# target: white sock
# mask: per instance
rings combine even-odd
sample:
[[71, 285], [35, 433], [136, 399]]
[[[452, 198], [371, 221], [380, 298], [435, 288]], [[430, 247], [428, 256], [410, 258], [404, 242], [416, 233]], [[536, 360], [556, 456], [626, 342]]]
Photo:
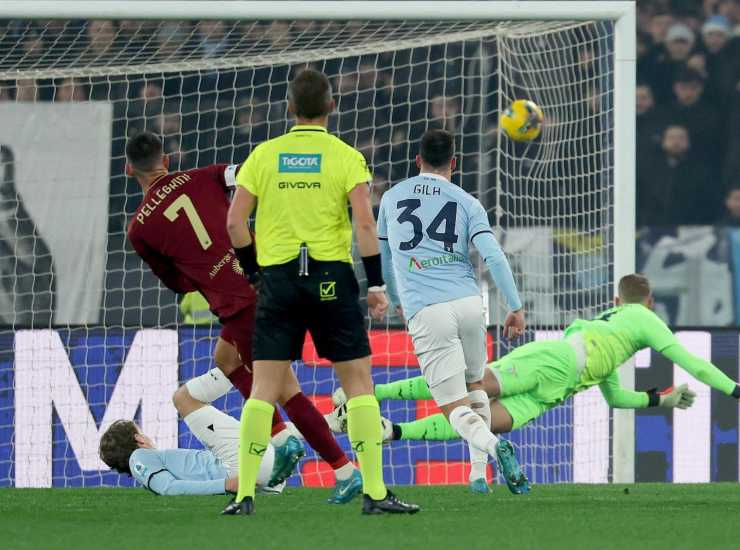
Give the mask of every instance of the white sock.
[[[480, 479], [486, 479], [486, 469], [488, 462], [488, 452], [484, 452], [469, 443], [469, 451], [471, 463], [471, 467], [469, 481]], [[476, 390], [468, 393], [468, 395], [472, 402], [470, 408], [482, 418], [487, 428], [490, 430], [491, 422], [489, 397], [484, 390]]]
[[348, 479], [354, 473], [355, 467], [352, 462], [348, 462], [348, 463], [334, 470], [334, 473], [337, 481], [344, 481]]
[[495, 456], [495, 449], [498, 439], [487, 427], [483, 419], [468, 406], [459, 406], [451, 412], [449, 419], [450, 423], [457, 433], [470, 444], [482, 452], [485, 452], [492, 456]]
[[285, 429], [280, 432], [272, 437], [271, 441], [274, 447], [281, 447], [286, 444], [288, 438], [292, 435], [288, 429]]

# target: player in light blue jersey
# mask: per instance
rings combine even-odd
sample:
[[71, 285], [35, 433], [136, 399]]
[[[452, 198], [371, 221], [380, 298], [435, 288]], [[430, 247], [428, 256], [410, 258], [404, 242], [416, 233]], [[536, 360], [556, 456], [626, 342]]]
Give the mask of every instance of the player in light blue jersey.
[[[229, 391], [231, 384], [217, 368], [192, 380], [176, 391], [173, 401], [191, 431], [207, 449], [157, 449], [151, 439], [140, 431], [134, 421], [118, 420], [111, 425], [101, 438], [99, 451], [101, 459], [114, 470], [131, 475], [144, 487], [159, 495], [210, 495], [230, 492], [235, 493], [238, 487], [238, 467], [239, 421], [203, 401], [212, 401]], [[267, 487], [274, 462], [274, 447], [268, 444], [260, 469], [257, 483], [264, 493], [281, 493], [285, 483], [272, 488]], [[191, 395], [206, 396], [202, 402]], [[291, 424], [287, 429], [295, 430]]]
[[479, 201], [450, 181], [455, 164], [453, 135], [443, 130], [429, 130], [424, 134], [416, 161], [420, 174], [397, 184], [383, 195], [378, 216], [378, 235], [380, 239], [384, 276], [392, 303], [402, 308], [420, 365], [433, 397], [453, 427], [469, 444], [472, 467], [470, 476], [471, 490], [488, 493], [485, 470], [489, 455], [497, 457], [510, 489], [515, 493], [528, 492], [528, 484], [516, 460], [510, 442], [498, 439], [492, 432], [488, 397], [481, 384], [486, 363], [486, 326], [482, 298], [470, 258], [470, 244], [474, 245], [485, 261], [498, 288], [502, 291], [510, 311], [505, 320], [504, 331], [508, 337], [520, 336], [524, 328], [524, 313], [508, 261], [493, 234], [485, 211]]

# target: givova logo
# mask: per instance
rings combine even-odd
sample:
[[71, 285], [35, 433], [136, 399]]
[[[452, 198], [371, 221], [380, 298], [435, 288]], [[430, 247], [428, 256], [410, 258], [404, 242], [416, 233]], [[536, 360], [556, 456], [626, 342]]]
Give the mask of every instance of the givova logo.
[[281, 173], [321, 173], [321, 154], [293, 154], [281, 153], [279, 156], [279, 164], [278, 171]]

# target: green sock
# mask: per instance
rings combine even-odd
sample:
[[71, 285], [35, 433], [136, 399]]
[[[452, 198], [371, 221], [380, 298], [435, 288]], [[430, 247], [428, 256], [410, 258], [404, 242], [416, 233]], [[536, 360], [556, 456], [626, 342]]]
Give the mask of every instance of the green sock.
[[386, 400], [415, 400], [432, 399], [427, 383], [423, 376], [408, 378], [385, 384], [375, 384], [375, 396], [379, 401]]
[[254, 497], [256, 482], [261, 462], [270, 440], [272, 420], [274, 412], [274, 406], [266, 402], [255, 399], [248, 399], [244, 405], [240, 422], [239, 476], [239, 485], [236, 501], [240, 502], [247, 496]]
[[415, 421], [397, 424], [401, 431], [400, 440], [435, 440], [440, 441], [460, 439], [460, 437], [442, 413], [438, 413]]
[[358, 459], [363, 481], [363, 492], [375, 500], [380, 500], [386, 497], [387, 491], [383, 479], [381, 422], [379, 404], [375, 397], [371, 395], [361, 395], [350, 399], [347, 403], [348, 425], [348, 433], [351, 445]]

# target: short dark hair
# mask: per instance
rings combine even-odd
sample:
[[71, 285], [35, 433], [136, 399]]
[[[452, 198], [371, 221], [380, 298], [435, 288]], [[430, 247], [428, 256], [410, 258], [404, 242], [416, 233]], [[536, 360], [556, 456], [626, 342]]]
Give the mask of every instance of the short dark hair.
[[635, 273], [623, 277], [619, 280], [618, 289], [618, 294], [622, 303], [642, 303], [650, 296], [651, 292], [650, 284], [648, 279], [644, 274]]
[[328, 115], [331, 111], [332, 105], [331, 86], [326, 75], [313, 69], [304, 69], [298, 73], [289, 85], [288, 94], [289, 100], [293, 106], [295, 116], [307, 119], [316, 119]]
[[673, 81], [674, 83], [679, 82], [685, 83], [692, 82], [696, 82], [702, 84], [704, 83], [704, 79], [701, 73], [694, 69], [686, 67], [684, 67], [677, 72], [675, 76]]
[[137, 134], [130, 138], [126, 145], [126, 158], [135, 170], [145, 172], [153, 170], [157, 168], [163, 154], [163, 144], [160, 138], [152, 132], [145, 131]]
[[454, 155], [455, 149], [454, 139], [451, 133], [442, 129], [430, 129], [425, 132], [421, 138], [420, 155], [424, 163], [435, 168], [443, 167], [449, 163]]
[[135, 437], [139, 432], [135, 422], [124, 420], [118, 420], [113, 423], [103, 435], [100, 440], [99, 449], [99, 455], [102, 461], [111, 468], [121, 473], [131, 474], [129, 466], [129, 460], [132, 453], [139, 447]]

